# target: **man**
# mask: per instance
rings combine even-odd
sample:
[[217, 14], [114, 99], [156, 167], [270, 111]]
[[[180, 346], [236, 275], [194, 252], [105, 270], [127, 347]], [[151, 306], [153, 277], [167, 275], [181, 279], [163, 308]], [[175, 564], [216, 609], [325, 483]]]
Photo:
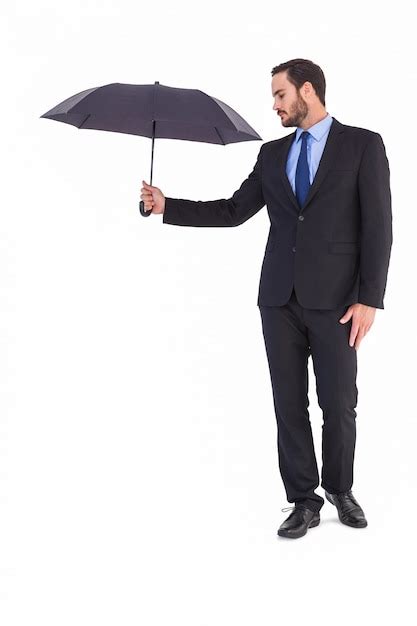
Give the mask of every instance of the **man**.
[[308, 60], [295, 59], [272, 68], [273, 109], [280, 116], [283, 127], [296, 127], [296, 131], [280, 139], [263, 144], [252, 172], [231, 198], [203, 202], [165, 197], [159, 189], [143, 182], [141, 197], [147, 210], [163, 214], [163, 223], [190, 226], [236, 226], [248, 220], [266, 204], [271, 224], [261, 272], [258, 300], [271, 379], [276, 418], [279, 467], [289, 502], [295, 503], [291, 513], [278, 530], [279, 537], [298, 538], [320, 522], [320, 510], [326, 500], [315, 493], [319, 480], [308, 409], [308, 357], [312, 356], [319, 404], [323, 412], [321, 484], [327, 498], [336, 508], [341, 522], [356, 529], [368, 525], [364, 512], [352, 493], [354, 452], [356, 439], [357, 369], [357, 349], [374, 322], [376, 308], [382, 310], [392, 243], [392, 221], [389, 165], [381, 135], [369, 130], [342, 124], [327, 112], [325, 106], [325, 77], [320, 67]]

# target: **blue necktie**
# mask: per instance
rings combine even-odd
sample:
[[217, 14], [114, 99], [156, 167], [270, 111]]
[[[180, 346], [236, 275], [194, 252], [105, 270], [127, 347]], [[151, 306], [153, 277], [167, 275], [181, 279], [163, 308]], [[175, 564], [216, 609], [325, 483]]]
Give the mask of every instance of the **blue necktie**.
[[304, 131], [301, 135], [302, 143], [300, 154], [297, 164], [295, 180], [296, 194], [297, 200], [301, 208], [303, 206], [308, 194], [310, 188], [309, 169], [307, 158], [307, 139], [310, 134], [308, 131]]

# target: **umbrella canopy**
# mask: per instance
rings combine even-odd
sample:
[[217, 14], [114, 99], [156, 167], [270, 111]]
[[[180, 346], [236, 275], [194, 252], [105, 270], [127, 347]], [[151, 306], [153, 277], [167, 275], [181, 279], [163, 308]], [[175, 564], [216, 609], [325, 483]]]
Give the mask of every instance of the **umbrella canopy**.
[[[231, 143], [263, 139], [240, 115], [224, 102], [197, 89], [177, 88], [161, 85], [157, 80], [154, 84], [136, 85], [132, 84], [114, 83], [86, 90], [72, 96], [39, 117], [63, 122], [75, 126], [80, 129], [96, 129], [138, 135], [152, 138], [152, 150], [150, 183], [152, 186], [152, 178], [154, 143], [155, 138], [168, 138], [219, 144], [225, 145]], [[152, 211], [146, 212], [141, 201], [141, 215], [148, 216]]]

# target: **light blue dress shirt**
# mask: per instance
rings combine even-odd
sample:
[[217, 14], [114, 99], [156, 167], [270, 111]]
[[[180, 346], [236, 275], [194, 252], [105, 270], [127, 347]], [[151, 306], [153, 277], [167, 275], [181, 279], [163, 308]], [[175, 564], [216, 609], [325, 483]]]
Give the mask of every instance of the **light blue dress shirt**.
[[[306, 130], [311, 134], [307, 139], [307, 158], [309, 169], [310, 184], [312, 184], [320, 162], [321, 158], [327, 139], [333, 119], [328, 113], [325, 118], [315, 124]], [[286, 167], [286, 173], [295, 195], [295, 177], [297, 164], [301, 148], [301, 142], [300, 137], [304, 129], [297, 127], [295, 137], [289, 151]]]

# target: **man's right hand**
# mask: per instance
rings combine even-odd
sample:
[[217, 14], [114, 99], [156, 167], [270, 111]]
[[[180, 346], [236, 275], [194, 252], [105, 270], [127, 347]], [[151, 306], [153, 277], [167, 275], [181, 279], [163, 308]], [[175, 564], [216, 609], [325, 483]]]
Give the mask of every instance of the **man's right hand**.
[[146, 211], [150, 211], [152, 208], [152, 213], [159, 214], [163, 214], [165, 207], [165, 197], [159, 188], [148, 184], [142, 179], [143, 186], [141, 189], [141, 193], [140, 197], [144, 203], [144, 207]]

